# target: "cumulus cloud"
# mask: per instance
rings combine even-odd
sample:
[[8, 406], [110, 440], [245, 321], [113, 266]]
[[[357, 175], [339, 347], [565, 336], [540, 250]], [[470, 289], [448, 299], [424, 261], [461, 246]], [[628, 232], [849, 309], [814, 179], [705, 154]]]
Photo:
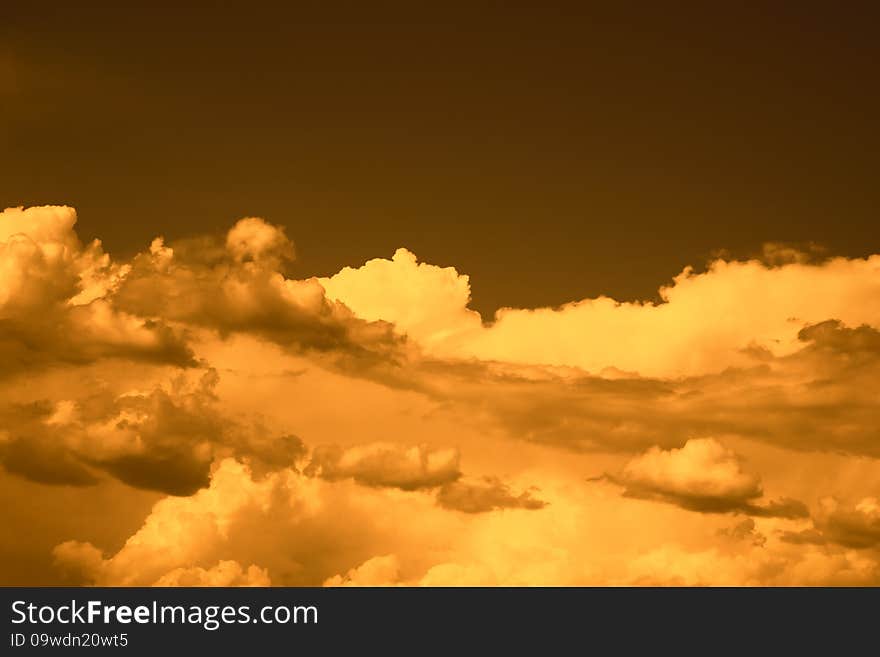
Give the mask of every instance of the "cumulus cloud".
[[[271, 586], [271, 580], [265, 570], [253, 564], [244, 569], [238, 562], [231, 560], [221, 560], [215, 565], [208, 568], [197, 566], [175, 568], [160, 576], [152, 583], [142, 582], [146, 585], [161, 587], [214, 587], [237, 586]], [[79, 583], [116, 583], [111, 579], [106, 579], [108, 566], [101, 551], [90, 544], [73, 541], [68, 541], [56, 546], [53, 552], [56, 566], [71, 581]]]
[[134, 258], [129, 271], [113, 296], [118, 308], [145, 316], [156, 316], [218, 331], [222, 334], [241, 332], [258, 335], [293, 351], [312, 351], [368, 362], [392, 357], [401, 342], [387, 322], [372, 322], [358, 318], [343, 304], [329, 300], [317, 279], [296, 280], [284, 277], [282, 264], [293, 257], [293, 247], [281, 228], [256, 218], [239, 220], [228, 232], [225, 242], [206, 237], [179, 241], [167, 246], [161, 238], [154, 241], [149, 251]]
[[[168, 497], [158, 502], [141, 527], [112, 555], [87, 542], [67, 541], [55, 547], [56, 568], [71, 582], [111, 585], [149, 585], [161, 582], [204, 583], [243, 579], [254, 584], [268, 577], [274, 585], [374, 586], [417, 585], [706, 584], [868, 584], [878, 581], [877, 559], [850, 551], [814, 545], [796, 545], [776, 537], [773, 526], [801, 526], [804, 520], [758, 517], [751, 526], [733, 528], [730, 537], [719, 537], [717, 529], [703, 526], [712, 516], [693, 525], [705, 538], [693, 544], [676, 535], [693, 515], [671, 506], [658, 510], [640, 500], [601, 496], [596, 488], [559, 489], [542, 513], [458, 514], [437, 507], [427, 492], [402, 493], [393, 489], [357, 486], [348, 481], [329, 482], [288, 469], [256, 479], [246, 466], [229, 458], [215, 468], [210, 486], [189, 497]], [[255, 570], [220, 563], [261, 564]]]
[[[284, 483], [275, 479], [255, 483], [246, 467], [230, 460], [224, 462], [214, 474], [211, 487], [200, 491], [191, 497], [169, 497], [157, 503], [141, 529], [131, 537], [117, 554], [107, 559], [103, 552], [92, 544], [73, 540], [59, 544], [53, 552], [59, 569], [78, 579], [80, 583], [102, 585], [151, 585], [172, 573], [180, 573], [193, 568], [205, 568], [205, 561], [217, 564], [210, 551], [228, 536], [229, 529], [239, 515], [268, 504], [276, 483], [283, 491]], [[202, 553], [208, 553], [204, 560], [196, 560]]]
[[762, 495], [759, 476], [742, 471], [740, 461], [735, 454], [713, 439], [691, 439], [681, 449], [663, 450], [655, 447], [628, 462], [618, 479], [627, 486], [627, 494], [635, 496], [656, 494], [680, 499], [684, 502], [690, 500], [698, 508], [705, 503], [710, 509], [716, 502], [724, 507], [732, 503], [734, 508]]
[[515, 495], [506, 484], [496, 477], [485, 477], [474, 481], [460, 480], [444, 484], [437, 493], [437, 501], [443, 508], [460, 511], [467, 513], [482, 513], [502, 509], [517, 509], [538, 510], [546, 506], [546, 502], [532, 496], [532, 492], [528, 490]]
[[391, 487], [406, 490], [415, 490], [440, 486], [456, 480], [460, 477], [460, 455], [457, 449], [433, 450], [424, 445], [408, 447], [391, 443], [376, 443], [345, 448], [332, 445], [317, 446], [305, 471], [307, 475], [320, 477], [332, 481], [349, 478], [363, 485], [379, 487]]
[[92, 543], [74, 540], [59, 544], [54, 551], [57, 568], [77, 583], [105, 585], [150, 585], [183, 569], [212, 569], [220, 560], [260, 564], [275, 585], [319, 585], [328, 578], [370, 558], [385, 542], [413, 552], [437, 541], [452, 529], [448, 519], [438, 515], [423, 520], [427, 511], [452, 516], [435, 508], [431, 496], [407, 493], [403, 499], [397, 491], [356, 486], [351, 482], [330, 482], [306, 476], [292, 468], [274, 471], [258, 479], [247, 465], [230, 458], [216, 464], [209, 486], [188, 497], [167, 497], [157, 503], [143, 524], [115, 554], [108, 555]]
[[357, 269], [346, 268], [338, 275], [322, 281], [331, 297], [351, 307], [360, 317], [389, 320], [440, 356], [472, 357], [525, 364], [572, 366], [598, 373], [610, 367], [655, 378], [707, 374], [750, 363], [748, 349], [757, 347], [781, 357], [799, 349], [798, 332], [802, 327], [834, 318], [847, 324], [880, 327], [880, 254], [863, 259], [832, 258], [819, 263], [787, 260], [777, 267], [758, 260], [740, 261], [714, 260], [703, 274], [686, 267], [670, 285], [660, 288], [661, 303], [622, 302], [606, 297], [580, 300], [555, 308], [522, 309], [506, 308], [498, 311], [491, 326], [482, 327], [478, 315], [468, 309], [469, 279], [452, 269], [419, 264], [412, 253], [400, 249], [391, 260], [372, 260]]
[[437, 349], [463, 332], [479, 329], [482, 322], [479, 314], [467, 308], [470, 298], [469, 276], [459, 274], [453, 267], [442, 268], [418, 261], [416, 255], [406, 249], [400, 247], [390, 260], [379, 258], [371, 260], [359, 268], [346, 267], [332, 277], [318, 279], [329, 297], [348, 306], [360, 317], [372, 321], [384, 320], [391, 322], [400, 330], [430, 348]]
[[768, 517], [799, 518], [809, 516], [806, 506], [798, 501], [785, 499], [762, 505], [755, 503], [763, 494], [760, 477], [744, 471], [739, 456], [713, 439], [690, 439], [682, 448], [666, 450], [655, 447], [629, 461], [619, 475], [606, 475], [607, 479], [624, 487], [624, 495], [636, 498], [661, 500], [689, 510], [707, 513], [735, 512]]
[[[222, 235], [154, 242], [129, 261], [114, 261], [97, 241], [85, 245], [77, 238], [72, 208], [7, 209], [0, 218], [0, 488], [29, 503], [6, 505], [1, 516], [10, 536], [32, 536], [46, 566], [53, 545], [59, 582], [116, 585], [870, 584], [878, 582], [877, 504], [880, 409], [880, 258], [818, 258], [777, 244], [756, 260], [717, 259], [702, 274], [687, 268], [661, 291], [658, 304], [586, 298], [558, 308], [502, 309], [490, 324], [469, 308], [470, 280], [453, 268], [422, 263], [407, 249], [324, 278], [291, 278], [294, 244], [282, 228], [257, 217], [241, 219]], [[73, 513], [76, 503], [114, 499], [115, 516], [108, 530]], [[13, 570], [28, 550], [0, 545], [0, 565]], [[587, 484], [582, 473], [603, 471], [624, 490]], [[802, 501], [832, 494], [855, 503], [825, 499], [809, 514]]]
[[24, 209], [14, 208], [0, 212], [0, 376], [59, 363], [86, 363], [105, 358], [116, 358], [169, 363], [182, 366], [194, 365], [193, 355], [181, 332], [173, 330], [162, 318], [148, 318], [116, 308], [108, 299], [127, 274], [129, 268], [112, 263], [97, 240], [84, 248], [73, 230], [77, 215], [72, 208], [48, 206]]
[[95, 484], [101, 472], [109, 474], [132, 486], [178, 495], [189, 495], [208, 484], [212, 462], [225, 455], [234, 455], [271, 468], [289, 467], [305, 454], [305, 446], [297, 436], [270, 433], [263, 426], [243, 424], [223, 415], [219, 410], [215, 393], [218, 377], [215, 371], [208, 371], [194, 381], [178, 377], [165, 386], [157, 386], [146, 391], [134, 390], [118, 395], [99, 390], [78, 400], [42, 401], [0, 408], [0, 414], [8, 428], [0, 442], [0, 462], [9, 471], [38, 482], [74, 485]]

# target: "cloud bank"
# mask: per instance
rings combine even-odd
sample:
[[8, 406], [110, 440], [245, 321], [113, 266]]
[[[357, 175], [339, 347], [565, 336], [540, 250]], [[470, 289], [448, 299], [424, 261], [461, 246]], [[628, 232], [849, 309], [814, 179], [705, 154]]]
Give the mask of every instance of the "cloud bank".
[[[702, 272], [686, 267], [648, 303], [583, 298], [557, 308], [503, 308], [490, 319], [469, 308], [470, 280], [456, 269], [424, 263], [406, 248], [322, 278], [290, 276], [297, 249], [285, 229], [261, 218], [245, 217], [220, 233], [170, 241], [158, 236], [130, 259], [114, 260], [97, 240], [85, 245], [76, 234], [72, 207], [7, 208], [0, 216], [0, 489], [13, 503], [0, 510], [7, 543], [0, 545], [0, 583], [139, 585], [531, 585], [546, 584], [872, 585], [880, 582], [880, 435], [880, 254], [864, 258], [822, 257], [772, 245], [753, 260], [716, 259]], [[91, 504], [107, 509], [106, 519], [81, 511]]]

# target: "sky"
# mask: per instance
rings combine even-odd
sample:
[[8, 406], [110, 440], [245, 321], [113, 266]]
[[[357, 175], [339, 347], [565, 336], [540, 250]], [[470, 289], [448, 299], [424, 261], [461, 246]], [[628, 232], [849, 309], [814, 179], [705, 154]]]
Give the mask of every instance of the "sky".
[[109, 252], [130, 257], [159, 233], [170, 239], [210, 232], [243, 216], [262, 216], [287, 227], [301, 246], [297, 275], [326, 275], [406, 246], [431, 262], [459, 268], [473, 276], [473, 307], [490, 316], [499, 306], [538, 307], [603, 293], [624, 300], [649, 299], [686, 264], [703, 266], [722, 248], [741, 258], [757, 254], [766, 240], [821, 244], [837, 255], [863, 256], [876, 251], [875, 210], [880, 199], [875, 177], [880, 96], [874, 81], [878, 56], [871, 3], [834, 7], [824, 3], [798, 3], [797, 7], [744, 2], [723, 7], [694, 3], [532, 3], [370, 3], [296, 3], [275, 7], [253, 3], [125, 3], [87, 2], [5, 6], [0, 24], [0, 149], [0, 194], [7, 205], [69, 204], [79, 209], [82, 237], [102, 239]]
[[652, 4], [523, 7], [498, 4], [288, 6], [62, 3], [4, 8], [0, 23], [0, 339], [0, 495], [0, 585], [877, 585], [880, 581], [880, 241], [877, 225], [878, 48], [870, 6], [659, 7]]

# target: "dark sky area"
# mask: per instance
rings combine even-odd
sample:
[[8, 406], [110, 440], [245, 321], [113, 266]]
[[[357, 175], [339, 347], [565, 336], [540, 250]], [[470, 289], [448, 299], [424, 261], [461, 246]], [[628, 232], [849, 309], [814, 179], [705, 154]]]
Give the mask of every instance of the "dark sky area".
[[254, 3], [72, 3], [5, 3], [0, 6], [0, 201], [4, 206], [61, 203], [78, 207], [82, 238], [101, 237], [112, 254], [123, 256], [145, 247], [157, 233], [170, 238], [223, 229], [243, 215], [257, 215], [287, 226], [300, 251], [293, 275], [324, 274], [408, 247], [424, 260], [471, 274], [475, 308], [551, 305], [604, 293], [623, 299], [648, 298], [685, 264], [702, 264], [716, 248], [748, 256], [765, 241], [818, 242], [835, 254], [860, 255], [880, 251], [878, 162], [880, 117], [878, 13], [869, 3], [583, 3], [568, 7], [546, 3], [290, 3], [281, 8]]

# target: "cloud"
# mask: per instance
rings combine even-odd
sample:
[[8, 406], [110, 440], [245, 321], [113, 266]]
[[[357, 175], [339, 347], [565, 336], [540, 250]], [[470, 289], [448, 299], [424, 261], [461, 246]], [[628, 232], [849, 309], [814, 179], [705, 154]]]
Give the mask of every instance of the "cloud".
[[390, 586], [400, 583], [400, 566], [396, 555], [385, 555], [371, 558], [359, 566], [351, 569], [344, 575], [335, 575], [324, 582], [324, 587], [381, 586]]
[[[157, 502], [143, 524], [115, 554], [106, 555], [102, 549], [84, 541], [67, 541], [54, 548], [57, 569], [79, 584], [149, 586], [179, 569], [210, 569], [220, 561], [260, 564], [275, 585], [319, 585], [328, 578], [366, 560], [385, 542], [411, 555], [438, 541], [451, 530], [451, 515], [436, 508], [430, 495], [362, 487], [349, 482], [327, 482], [287, 468], [256, 478], [248, 466], [229, 457], [214, 467], [209, 486], [188, 497], [167, 497]], [[435, 514], [426, 519], [426, 512]]]
[[130, 270], [114, 294], [114, 301], [121, 309], [146, 316], [155, 316], [217, 331], [224, 335], [239, 332], [257, 335], [293, 351], [324, 353], [346, 362], [373, 363], [391, 357], [403, 342], [387, 322], [371, 322], [358, 318], [344, 305], [327, 299], [317, 279], [296, 280], [284, 277], [283, 263], [293, 257], [293, 246], [281, 229], [255, 217], [239, 220], [229, 231], [224, 242], [209, 237], [178, 241], [168, 247], [160, 237], [153, 241], [149, 252], [134, 257]]
[[880, 407], [875, 403], [880, 390], [880, 352], [874, 347], [879, 331], [863, 325], [852, 329], [835, 320], [805, 327], [799, 333], [800, 350], [783, 357], [761, 352], [750, 366], [702, 376], [671, 379], [647, 379], [639, 376], [607, 373], [600, 377], [570, 369], [488, 362], [467, 362], [436, 359], [410, 363], [409, 370], [420, 391], [448, 407], [458, 406], [470, 421], [480, 420], [516, 438], [575, 451], [639, 451], [655, 445], [665, 448], [676, 447], [695, 434], [754, 440], [794, 450], [829, 451], [872, 456], [880, 455], [875, 429], [880, 420]]
[[450, 563], [439, 564], [431, 567], [420, 577], [409, 580], [404, 579], [401, 573], [401, 563], [397, 555], [391, 554], [371, 558], [343, 575], [335, 575], [324, 582], [324, 587], [380, 587], [403, 586], [484, 586], [498, 584], [488, 570], [479, 566]]
[[[271, 581], [265, 569], [251, 564], [246, 570], [237, 561], [221, 560], [214, 566], [207, 568], [197, 566], [175, 568], [162, 575], [149, 585], [160, 587], [215, 587], [238, 586], [271, 586]], [[73, 582], [104, 581], [107, 565], [100, 550], [89, 544], [72, 541], [67, 541], [57, 546], [53, 551], [56, 565]]]
[[868, 324], [880, 327], [880, 310], [874, 302], [880, 290], [880, 255], [864, 259], [831, 259], [819, 265], [794, 263], [772, 268], [758, 261], [715, 261], [704, 274], [695, 274], [688, 267], [674, 279], [673, 285], [659, 289], [663, 303], [620, 303], [604, 297], [569, 304], [558, 310], [500, 310], [493, 325], [471, 343], [468, 353], [485, 358], [577, 366], [597, 373], [608, 366], [649, 376], [670, 377], [718, 372], [748, 363], [743, 350], [755, 345], [781, 357], [799, 349], [797, 334], [801, 327], [834, 317], [850, 325]]
[[851, 505], [844, 504], [834, 497], [826, 497], [821, 500], [818, 512], [812, 521], [815, 527], [797, 532], [783, 532], [783, 539], [794, 544], [811, 544], [822, 545], [830, 543], [856, 549], [880, 549], [880, 501], [875, 497], [866, 497]]
[[66, 541], [54, 549], [57, 568], [69, 582], [109, 585], [148, 585], [171, 580], [184, 583], [239, 575], [236, 567], [219, 568], [218, 563], [260, 564], [258, 572], [278, 585], [520, 585], [659, 584], [868, 584], [878, 581], [877, 559], [828, 546], [796, 545], [781, 539], [772, 529], [802, 527], [805, 520], [756, 517], [751, 525], [721, 537], [713, 516], [696, 516], [669, 504], [660, 508], [637, 499], [604, 495], [599, 487], [556, 486], [549, 496], [552, 502], [540, 513], [453, 513], [438, 507], [429, 491], [402, 492], [395, 489], [358, 486], [349, 480], [331, 482], [287, 469], [258, 478], [242, 463], [228, 458], [214, 468], [210, 486], [189, 497], [168, 497], [159, 501], [139, 529], [114, 553], [108, 554], [89, 542]]
[[189, 495], [208, 485], [212, 462], [221, 456], [232, 455], [252, 461], [256, 467], [282, 468], [292, 466], [307, 450], [297, 436], [273, 434], [263, 426], [237, 423], [219, 411], [215, 389], [219, 380], [215, 371], [210, 370], [194, 381], [178, 377], [166, 386], [114, 395], [107, 391], [97, 391], [78, 400], [42, 401], [0, 409], [7, 429], [0, 443], [0, 462], [9, 471], [42, 483], [76, 485], [96, 484], [102, 471], [132, 486], [177, 495]]
[[441, 507], [468, 513], [482, 513], [502, 509], [516, 509], [539, 510], [546, 506], [547, 503], [533, 497], [531, 491], [525, 491], [517, 495], [511, 492], [509, 487], [496, 477], [486, 477], [473, 481], [456, 481], [444, 484], [437, 493], [437, 500]]
[[663, 302], [620, 302], [607, 297], [580, 300], [555, 308], [522, 309], [506, 308], [499, 310], [490, 326], [483, 327], [477, 314], [466, 307], [470, 294], [468, 278], [449, 268], [443, 269], [417, 262], [413, 254], [401, 248], [391, 260], [371, 260], [358, 269], [347, 268], [335, 276], [321, 281], [330, 296], [352, 308], [362, 318], [391, 321], [437, 356], [576, 367], [595, 373], [611, 368], [652, 377], [697, 376], [749, 364], [748, 350], [756, 347], [781, 357], [800, 349], [797, 334], [802, 327], [835, 318], [847, 324], [880, 327], [880, 308], [875, 301], [880, 293], [880, 254], [863, 259], [830, 258], [819, 263], [789, 261], [776, 267], [757, 260], [741, 261], [714, 260], [704, 273], [696, 273], [689, 266], [658, 292]]
[[468, 276], [459, 274], [453, 267], [443, 268], [417, 261], [416, 255], [404, 248], [399, 248], [390, 260], [378, 258], [369, 261], [359, 268], [346, 267], [331, 277], [318, 279], [330, 299], [343, 303], [354, 311], [357, 316], [370, 321], [387, 321], [393, 323], [397, 329], [432, 349], [441, 348], [445, 342], [463, 332], [479, 329], [481, 324], [480, 314], [466, 307], [470, 301], [470, 288]]
[[866, 497], [849, 509], [841, 505], [833, 498], [825, 500], [817, 523], [821, 531], [829, 540], [847, 547], [861, 548], [874, 547], [880, 547], [880, 503], [876, 497]]
[[736, 455], [713, 439], [691, 439], [681, 449], [663, 450], [655, 447], [628, 462], [617, 480], [626, 487], [626, 494], [636, 497], [650, 497], [656, 495], [677, 500], [682, 505], [700, 510], [734, 509], [762, 495], [759, 476], [744, 472]]
[[880, 570], [876, 561], [846, 552], [830, 553], [814, 548], [790, 551], [785, 548], [769, 549], [762, 546], [753, 546], [744, 552], [730, 553], [715, 547], [699, 550], [686, 550], [679, 546], [667, 545], [655, 549], [636, 558], [629, 564], [624, 582], [631, 585], [650, 586], [876, 586], [880, 579]]
[[27, 237], [36, 245], [45, 247], [47, 251], [53, 251], [57, 257], [71, 257], [80, 247], [78, 240], [73, 232], [73, 228], [76, 221], [76, 213], [74, 209], [66, 206], [42, 206], [27, 208], [19, 207], [5, 209], [0, 215], [0, 241], [7, 242], [14, 237]]
[[208, 569], [199, 567], [187, 568], [177, 568], [162, 576], [155, 582], [153, 586], [164, 587], [264, 587], [272, 585], [266, 570], [252, 564], [245, 570], [241, 565], [234, 561], [225, 560], [220, 562], [215, 566]]
[[805, 505], [795, 500], [784, 499], [763, 505], [755, 504], [763, 494], [760, 477], [744, 471], [739, 456], [713, 439], [690, 439], [679, 449], [664, 450], [654, 447], [629, 461], [619, 475], [606, 475], [607, 479], [624, 487], [624, 495], [635, 498], [664, 501], [688, 510], [706, 513], [721, 513], [734, 512], [767, 517], [798, 518], [810, 515]]
[[759, 547], [765, 545], [767, 540], [765, 536], [757, 530], [755, 520], [751, 518], [746, 518], [731, 527], [718, 530], [718, 536], [728, 537], [735, 541], [748, 541], [753, 545]]
[[127, 267], [112, 263], [97, 240], [86, 247], [81, 246], [73, 230], [77, 215], [72, 208], [48, 206], [24, 209], [14, 208], [0, 212], [0, 366], [0, 376], [61, 363], [86, 363], [106, 358], [116, 358], [190, 366], [194, 364], [193, 354], [185, 341], [185, 336], [161, 319], [147, 318], [118, 310], [107, 299], [127, 273]]
[[799, 500], [784, 497], [779, 499], [767, 501], [761, 505], [751, 505], [744, 508], [743, 512], [756, 517], [783, 518], [794, 519], [801, 518], [805, 518], [809, 516], [809, 510], [807, 506]]
[[876, 358], [880, 353], [880, 331], [868, 325], [863, 325], [853, 328], [846, 327], [841, 321], [834, 319], [807, 326], [798, 332], [798, 339], [803, 342], [812, 343], [813, 349], [845, 354], [853, 356], [870, 357]]
[[[39, 582], [120, 585], [345, 585], [870, 584], [879, 581], [875, 491], [879, 485], [880, 257], [820, 259], [774, 245], [758, 261], [715, 260], [702, 274], [686, 268], [651, 304], [586, 298], [558, 308], [503, 309], [490, 324], [469, 308], [470, 280], [452, 268], [422, 263], [407, 249], [325, 278], [292, 278], [293, 243], [283, 229], [257, 217], [242, 218], [223, 234], [173, 241], [158, 238], [131, 260], [115, 260], [96, 242], [81, 244], [70, 207], [8, 209], [0, 219], [0, 487], [14, 503], [3, 508], [2, 522], [17, 544], [0, 546], [0, 569], [17, 582], [22, 563], [47, 569], [52, 545], [58, 569]], [[585, 483], [584, 472], [604, 472], [624, 490]], [[858, 503], [821, 501], [811, 517], [802, 501], [830, 494]], [[113, 507], [105, 524], [81, 509]]]
[[270, 267], [277, 268], [283, 261], [294, 260], [294, 245], [287, 237], [283, 227], [271, 225], [261, 218], [253, 217], [240, 219], [227, 233], [226, 242], [226, 248], [236, 262], [250, 262], [268, 263]]
[[826, 248], [814, 243], [796, 244], [777, 242], [767, 242], [762, 245], [760, 257], [760, 261], [770, 266], [781, 266], [791, 264], [822, 264], [827, 258]]
[[43, 484], [80, 486], [93, 485], [99, 481], [99, 475], [56, 438], [47, 423], [55, 410], [51, 403], [43, 401], [8, 406], [0, 411], [5, 429], [0, 434], [0, 461], [6, 471]]
[[[210, 551], [218, 544], [222, 544], [237, 516], [269, 503], [275, 483], [284, 484], [274, 479], [259, 483], [252, 480], [246, 467], [230, 460], [225, 462], [215, 471], [210, 488], [204, 489], [189, 497], [168, 497], [157, 503], [141, 529], [112, 557], [106, 558], [102, 551], [89, 543], [70, 540], [56, 546], [54, 552], [57, 568], [84, 583], [102, 585], [152, 585], [170, 573], [206, 566], [204, 562], [217, 563]], [[198, 562], [196, 557], [204, 552], [210, 553]]]
[[411, 447], [390, 443], [376, 443], [345, 448], [331, 445], [317, 446], [305, 471], [307, 475], [320, 477], [329, 481], [351, 478], [358, 483], [366, 486], [399, 488], [408, 491], [440, 486], [457, 480], [461, 475], [459, 466], [460, 456], [457, 449], [433, 450], [424, 445]]

